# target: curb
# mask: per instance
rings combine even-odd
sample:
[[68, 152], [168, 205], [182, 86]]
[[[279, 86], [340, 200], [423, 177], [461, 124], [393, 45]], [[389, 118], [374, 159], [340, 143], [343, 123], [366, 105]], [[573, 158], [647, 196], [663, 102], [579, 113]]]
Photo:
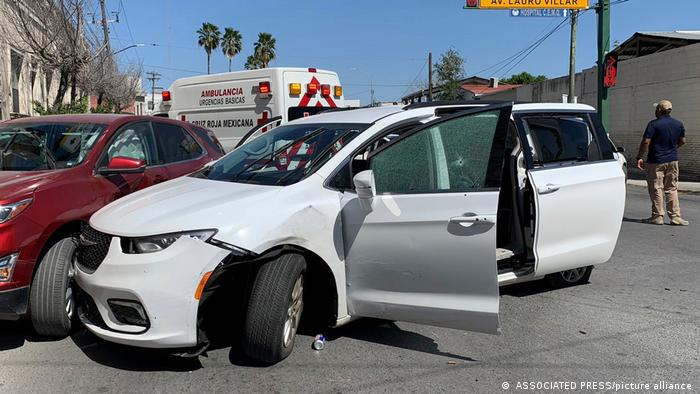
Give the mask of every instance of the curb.
[[[678, 182], [678, 192], [695, 193], [700, 193], [700, 182]], [[637, 180], [627, 179], [627, 185], [631, 186], [647, 188], [647, 184], [645, 180]]]

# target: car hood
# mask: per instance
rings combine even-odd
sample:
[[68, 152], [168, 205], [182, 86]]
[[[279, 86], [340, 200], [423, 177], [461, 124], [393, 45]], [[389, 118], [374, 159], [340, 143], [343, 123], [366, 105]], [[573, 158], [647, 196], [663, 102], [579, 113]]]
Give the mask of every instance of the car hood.
[[93, 215], [90, 220], [91, 226], [100, 231], [113, 235], [133, 237], [203, 229], [218, 229], [220, 233], [230, 231], [233, 226], [240, 225], [236, 218], [269, 209], [282, 186], [266, 186], [218, 181], [185, 176], [145, 189], [122, 198], [106, 206]]
[[39, 187], [53, 181], [59, 177], [62, 171], [51, 170], [47, 171], [0, 171], [0, 200], [5, 201], [12, 201], [16, 199], [25, 198], [29, 196]]

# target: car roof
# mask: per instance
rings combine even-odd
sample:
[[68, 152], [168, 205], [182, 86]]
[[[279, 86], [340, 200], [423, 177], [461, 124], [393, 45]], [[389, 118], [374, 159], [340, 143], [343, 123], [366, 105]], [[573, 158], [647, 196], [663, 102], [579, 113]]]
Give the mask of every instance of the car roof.
[[71, 122], [105, 124], [109, 124], [117, 120], [120, 120], [129, 117], [138, 117], [134, 115], [124, 114], [66, 114], [64, 115], [51, 115], [28, 117], [14, 119], [5, 123], [8, 124], [16, 124], [41, 121], [39, 122], [52, 123]]
[[373, 123], [382, 118], [395, 113], [402, 112], [402, 106], [385, 106], [383, 107], [376, 107], [353, 109], [341, 109], [324, 112], [308, 117], [300, 118], [292, 121], [287, 124], [322, 123], [355, 123], [368, 124]]
[[[493, 104], [498, 104], [501, 102], [486, 102], [472, 101], [467, 102], [437, 103], [431, 106], [427, 103], [420, 103], [424, 105], [393, 106], [373, 107], [354, 109], [338, 109], [320, 113], [316, 115], [299, 119], [289, 122], [293, 124], [314, 123], [360, 123], [367, 124], [374, 123], [383, 118], [396, 114], [414, 115], [418, 116], [431, 114], [438, 108], [462, 106], [483, 107]], [[583, 104], [553, 103], [520, 103], [513, 105], [513, 112], [517, 113], [538, 112], [595, 112], [595, 108], [591, 106]]]

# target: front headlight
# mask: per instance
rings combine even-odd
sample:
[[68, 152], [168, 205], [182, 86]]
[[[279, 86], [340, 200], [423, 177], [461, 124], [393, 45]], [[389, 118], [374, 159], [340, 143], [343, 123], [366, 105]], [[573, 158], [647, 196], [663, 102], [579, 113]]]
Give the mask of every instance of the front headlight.
[[124, 252], [129, 253], [151, 253], [163, 250], [170, 246], [182, 236], [187, 236], [198, 239], [202, 241], [207, 242], [216, 234], [217, 230], [210, 229], [208, 230], [201, 230], [176, 233], [172, 233], [153, 236], [136, 238], [132, 238], [129, 247], [125, 248]]
[[10, 204], [0, 205], [0, 224], [8, 221], [19, 215], [22, 212], [31, 204], [33, 198], [28, 198], [15, 203]]

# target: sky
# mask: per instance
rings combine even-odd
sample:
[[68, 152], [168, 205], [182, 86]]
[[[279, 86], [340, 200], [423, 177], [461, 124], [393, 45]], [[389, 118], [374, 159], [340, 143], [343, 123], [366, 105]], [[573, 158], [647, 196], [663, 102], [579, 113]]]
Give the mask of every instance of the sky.
[[[370, 101], [370, 85], [374, 88], [375, 101], [395, 101], [427, 80], [427, 55], [432, 51], [434, 64], [450, 48], [457, 50], [464, 59], [465, 76], [502, 77], [523, 71], [555, 77], [567, 74], [570, 30], [568, 24], [552, 35], [520, 63], [503, 68], [493, 66], [529, 46], [538, 38], [558, 25], [564, 18], [515, 18], [507, 11], [483, 10], [462, 10], [465, 0], [376, 0], [372, 1], [308, 0], [304, 1], [260, 0], [253, 1], [221, 0], [107, 0], [107, 11], [119, 12], [119, 23], [110, 23], [111, 44], [114, 52], [133, 44], [154, 43], [159, 45], [132, 48], [119, 53], [119, 64], [141, 63], [144, 71], [158, 71], [163, 77], [156, 85], [166, 88], [177, 78], [206, 73], [206, 53], [197, 43], [197, 30], [203, 22], [212, 22], [220, 28], [233, 27], [243, 34], [243, 51], [233, 60], [233, 70], [242, 70], [247, 56], [251, 54], [259, 32], [270, 32], [276, 39], [277, 56], [270, 66], [287, 67], [314, 67], [337, 71], [344, 87], [346, 99], [360, 99], [364, 105]], [[637, 31], [700, 30], [700, 0], [629, 0], [613, 5], [611, 15], [611, 44], [624, 41]], [[576, 64], [577, 71], [594, 66], [596, 58], [596, 15], [592, 9], [579, 17]], [[228, 61], [219, 48], [212, 53], [212, 73], [228, 71]], [[144, 87], [150, 90], [150, 82], [145, 81]]]

